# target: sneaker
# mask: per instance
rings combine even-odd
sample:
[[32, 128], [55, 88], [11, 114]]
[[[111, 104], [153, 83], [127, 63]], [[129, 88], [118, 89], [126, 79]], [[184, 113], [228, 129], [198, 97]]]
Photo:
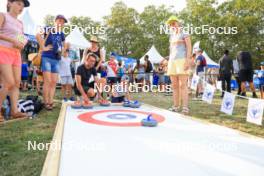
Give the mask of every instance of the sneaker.
[[240, 94], [242, 95], [240, 96], [242, 96], [246, 97], [246, 93], [244, 92]]
[[75, 101], [75, 97], [71, 97], [70, 100], [71, 101]]
[[257, 97], [256, 92], [253, 92], [252, 95], [253, 98], [258, 98], [258, 95]]

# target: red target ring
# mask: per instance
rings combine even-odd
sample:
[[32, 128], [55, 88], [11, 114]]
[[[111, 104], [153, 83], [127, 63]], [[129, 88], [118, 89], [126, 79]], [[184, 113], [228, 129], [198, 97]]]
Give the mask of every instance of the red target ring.
[[79, 119], [84, 122], [93, 124], [107, 126], [124, 127], [134, 127], [141, 126], [141, 122], [124, 122], [120, 123], [116, 122], [109, 122], [96, 119], [93, 118], [93, 116], [97, 114], [110, 112], [125, 113], [138, 113], [146, 115], [146, 118], [149, 114], [153, 115], [151, 116], [160, 123], [166, 120], [165, 119], [163, 116], [162, 116], [158, 114], [154, 113], [146, 112], [131, 110], [97, 110], [99, 111], [94, 111], [85, 113], [78, 116], [78, 120]]

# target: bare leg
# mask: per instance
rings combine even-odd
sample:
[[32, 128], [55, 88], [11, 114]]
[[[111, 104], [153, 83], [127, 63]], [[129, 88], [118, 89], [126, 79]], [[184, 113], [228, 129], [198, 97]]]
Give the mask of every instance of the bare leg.
[[49, 72], [43, 72], [43, 83], [44, 81], [43, 86], [43, 99], [45, 104], [49, 104], [50, 103], [49, 101], [49, 97], [51, 89], [51, 73]]
[[65, 98], [66, 96], [65, 91], [66, 93], [66, 85], [62, 85], [61, 90], [61, 94], [62, 98]]
[[181, 75], [180, 77], [179, 75], [180, 89], [180, 99], [182, 102], [183, 107], [188, 108], [188, 99], [189, 101], [188, 92], [188, 75]]
[[178, 76], [171, 76], [170, 79], [171, 77], [172, 87], [173, 93], [173, 97], [174, 107], [178, 107], [180, 106], [179, 95], [180, 91], [179, 93], [179, 80]]
[[51, 73], [51, 79], [50, 88], [49, 99], [48, 103], [51, 104], [53, 104], [54, 96], [56, 91], [56, 87], [58, 79], [58, 74], [56, 73]]
[[13, 74], [12, 67], [11, 65], [7, 65], [1, 64], [0, 66], [1, 78], [2, 88], [0, 90], [0, 107], [2, 107], [2, 104], [6, 98], [7, 95], [10, 90], [12, 90], [15, 85], [15, 82]]
[[10, 91], [11, 108], [11, 112], [14, 114], [18, 112], [17, 105], [18, 100], [19, 96], [19, 90], [21, 79], [21, 67], [12, 67], [13, 74], [14, 76], [15, 86], [13, 86], [13, 87]]

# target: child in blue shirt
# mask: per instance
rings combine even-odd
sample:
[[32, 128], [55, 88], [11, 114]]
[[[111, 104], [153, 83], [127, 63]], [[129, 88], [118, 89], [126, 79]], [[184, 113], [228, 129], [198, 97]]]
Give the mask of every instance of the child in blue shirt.
[[261, 62], [261, 70], [258, 71], [258, 75], [259, 83], [260, 87], [259, 87], [261, 95], [261, 99], [264, 99], [264, 62]]

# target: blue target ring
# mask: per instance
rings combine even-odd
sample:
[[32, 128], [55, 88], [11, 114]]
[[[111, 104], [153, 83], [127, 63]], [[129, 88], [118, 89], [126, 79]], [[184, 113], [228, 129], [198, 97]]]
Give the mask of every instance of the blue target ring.
[[114, 120], [121, 120], [136, 119], [137, 117], [135, 115], [122, 113], [118, 113], [116, 114], [106, 115], [108, 116], [106, 117]]

